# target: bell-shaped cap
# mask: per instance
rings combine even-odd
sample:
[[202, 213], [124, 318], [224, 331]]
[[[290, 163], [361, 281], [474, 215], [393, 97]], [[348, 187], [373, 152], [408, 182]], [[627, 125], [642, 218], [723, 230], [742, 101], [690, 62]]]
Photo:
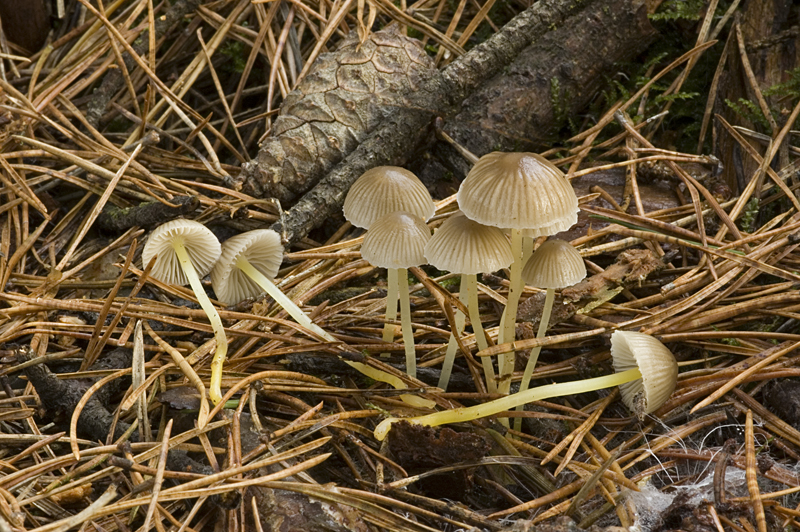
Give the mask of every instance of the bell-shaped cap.
[[429, 264], [439, 269], [460, 274], [474, 274], [495, 271], [509, 266], [513, 259], [509, 241], [501, 229], [480, 224], [466, 217], [460, 210], [448, 218], [433, 235], [425, 248], [425, 256]]
[[522, 270], [522, 278], [526, 284], [540, 288], [551, 289], [562, 289], [573, 285], [584, 279], [587, 273], [583, 259], [570, 243], [559, 239], [550, 239], [536, 249]]
[[250, 231], [230, 238], [223, 243], [221, 255], [219, 260], [211, 272], [211, 280], [217, 299], [227, 305], [233, 304], [262, 293], [264, 290], [239, 268], [237, 264], [240, 260], [245, 260], [269, 279], [273, 279], [278, 273], [283, 257], [283, 249], [280, 236], [277, 232], [268, 229]]
[[374, 266], [393, 269], [418, 266], [426, 263], [424, 252], [425, 246], [431, 237], [430, 230], [421, 218], [408, 212], [398, 211], [387, 215], [376, 221], [365, 234], [361, 249], [362, 257]]
[[678, 372], [678, 365], [672, 353], [657, 339], [644, 333], [616, 330], [611, 337], [611, 354], [615, 371], [620, 372], [635, 368], [640, 370], [642, 378], [619, 386], [623, 402], [640, 418], [656, 410], [666, 402], [676, 387]]
[[432, 217], [435, 211], [435, 206], [429, 192], [420, 180], [412, 172], [399, 167], [384, 166], [373, 168], [364, 173], [351, 187], [346, 197], [343, 207], [344, 216], [354, 226], [369, 229], [375, 221], [392, 212], [402, 211], [411, 213], [426, 221]]
[[482, 224], [503, 228], [525, 230], [525, 236], [535, 237], [554, 234], [568, 229], [577, 222], [578, 200], [570, 183], [556, 166], [536, 153], [512, 153], [494, 152], [481, 157], [461, 184], [457, 196], [459, 207], [468, 217]]
[[175, 250], [177, 245], [183, 245], [197, 274], [201, 278], [208, 274], [220, 256], [221, 246], [216, 236], [202, 224], [195, 221], [183, 219], [177, 219], [163, 224], [154, 229], [150, 235], [142, 251], [143, 266], [146, 266], [154, 256], [158, 256], [150, 273], [152, 277], [167, 284], [182, 286], [189, 284], [189, 280], [182, 268]]

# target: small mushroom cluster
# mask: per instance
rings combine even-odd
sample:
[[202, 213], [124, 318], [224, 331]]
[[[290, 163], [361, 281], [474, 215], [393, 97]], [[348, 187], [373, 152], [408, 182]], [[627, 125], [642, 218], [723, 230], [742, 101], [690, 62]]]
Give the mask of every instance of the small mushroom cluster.
[[164, 283], [183, 286], [189, 284], [202, 308], [208, 317], [214, 332], [216, 348], [211, 365], [212, 372], [209, 390], [209, 397], [215, 405], [222, 400], [221, 387], [222, 368], [227, 354], [228, 342], [220, 316], [201, 285], [200, 278], [210, 273], [213, 288], [218, 300], [227, 305], [266, 292], [301, 325], [328, 341], [337, 341], [332, 336], [311, 321], [307, 315], [272, 282], [278, 271], [284, 254], [279, 234], [271, 230], [254, 230], [233, 237], [221, 244], [213, 233], [201, 223], [192, 220], [178, 219], [161, 225], [152, 232], [142, 251], [142, 258], [145, 266], [154, 260], [150, 276]]
[[[537, 337], [542, 338], [547, 331], [556, 291], [574, 285], [587, 275], [582, 257], [569, 243], [556, 239], [547, 240], [534, 251], [535, 239], [565, 231], [577, 222], [578, 200], [568, 180], [558, 168], [537, 154], [492, 152], [478, 160], [457, 191], [459, 210], [450, 216], [432, 236], [425, 222], [433, 215], [433, 204], [423, 185], [409, 171], [393, 167], [378, 167], [367, 172], [354, 184], [345, 201], [344, 216], [354, 225], [367, 229], [362, 246], [362, 256], [374, 266], [388, 268], [388, 290], [384, 341], [392, 342], [398, 292], [400, 296], [402, 330], [408, 375], [415, 375], [416, 362], [409, 305], [406, 268], [428, 263], [444, 271], [462, 275], [458, 298], [468, 311], [479, 351], [489, 348], [478, 309], [477, 274], [510, 267], [508, 300], [500, 324], [498, 343], [509, 344], [515, 340], [516, 313], [524, 282], [545, 290], [545, 300]], [[430, 426], [484, 417], [540, 399], [619, 385], [624, 401], [640, 416], [657, 409], [671, 394], [677, 377], [677, 365], [671, 353], [657, 340], [639, 333], [616, 331], [612, 337], [612, 355], [617, 374], [601, 378], [528, 389], [540, 348], [533, 349], [522, 377], [519, 393], [473, 407], [436, 413], [408, 420]], [[490, 357], [481, 357], [488, 392], [510, 393], [515, 353], [511, 350], [499, 356], [497, 375]], [[439, 388], [447, 387], [466, 317], [457, 310], [439, 381]], [[395, 420], [391, 417], [379, 425], [374, 434], [382, 440]]]

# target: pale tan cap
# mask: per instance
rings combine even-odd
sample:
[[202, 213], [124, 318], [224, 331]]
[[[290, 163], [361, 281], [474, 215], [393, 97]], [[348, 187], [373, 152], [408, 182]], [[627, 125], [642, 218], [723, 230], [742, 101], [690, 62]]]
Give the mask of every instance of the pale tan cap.
[[462, 274], [475, 274], [485, 272], [492, 272], [509, 266], [513, 259], [510, 244], [506, 236], [499, 228], [482, 225], [466, 217], [460, 210], [448, 218], [438, 229], [425, 247], [425, 253], [428, 263], [441, 270]]
[[429, 192], [423, 184], [412, 172], [400, 167], [384, 166], [373, 168], [364, 173], [351, 187], [346, 197], [343, 207], [344, 216], [354, 226], [369, 229], [376, 220], [392, 212], [402, 211], [411, 213], [426, 221], [432, 217], [435, 211], [435, 206]]
[[572, 245], [565, 241], [558, 239], [550, 239], [536, 249], [522, 270], [522, 278], [526, 284], [540, 288], [551, 289], [562, 289], [573, 285], [586, 278], [586, 268], [582, 258]]
[[635, 368], [639, 368], [643, 378], [619, 386], [623, 402], [640, 418], [655, 411], [666, 402], [676, 387], [678, 371], [678, 365], [672, 353], [657, 339], [644, 333], [616, 330], [611, 337], [611, 353], [615, 371], [620, 372]]
[[503, 228], [526, 230], [524, 235], [534, 237], [556, 234], [569, 228], [577, 222], [578, 202], [572, 186], [559, 169], [538, 154], [493, 152], [480, 158], [460, 186], [457, 196], [460, 209], [470, 218], [482, 224]]
[[216, 236], [202, 224], [193, 220], [177, 219], [161, 225], [154, 229], [150, 235], [142, 251], [143, 266], [146, 267], [154, 256], [158, 256], [150, 274], [153, 278], [168, 284], [183, 286], [190, 283], [182, 268], [174, 247], [176, 242], [182, 243], [197, 274], [201, 278], [208, 274], [221, 254], [221, 246]]
[[399, 211], [386, 215], [375, 222], [366, 233], [361, 248], [362, 257], [374, 266], [394, 269], [418, 266], [426, 263], [424, 249], [431, 236], [430, 230], [421, 218], [408, 212]]
[[280, 236], [277, 232], [269, 229], [262, 229], [247, 232], [230, 238], [222, 244], [221, 256], [211, 272], [211, 282], [218, 300], [227, 305], [237, 303], [245, 299], [261, 294], [264, 290], [237, 266], [237, 262], [242, 259], [246, 260], [261, 273], [271, 280], [277, 275], [283, 258], [283, 249]]

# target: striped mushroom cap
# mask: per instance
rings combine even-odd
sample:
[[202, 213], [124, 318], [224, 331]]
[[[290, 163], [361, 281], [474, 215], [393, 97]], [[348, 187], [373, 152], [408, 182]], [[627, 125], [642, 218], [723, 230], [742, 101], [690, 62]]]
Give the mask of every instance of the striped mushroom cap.
[[376, 221], [367, 232], [361, 247], [362, 257], [374, 266], [394, 269], [418, 266], [426, 263], [424, 252], [425, 246], [431, 237], [430, 230], [423, 220], [417, 216], [408, 212], [398, 211], [387, 215]]
[[503, 228], [523, 230], [525, 236], [535, 237], [554, 234], [568, 229], [577, 222], [578, 202], [573, 188], [562, 172], [554, 165], [539, 155], [532, 153], [514, 153], [492, 152], [480, 158], [460, 186], [457, 197], [460, 208], [470, 218], [482, 224]]
[[513, 259], [509, 241], [501, 229], [480, 224], [466, 217], [464, 213], [459, 211], [448, 218], [438, 229], [425, 247], [425, 253], [428, 263], [439, 269], [460, 274], [474, 274], [495, 271], [509, 266]]
[[573, 285], [584, 279], [587, 273], [583, 259], [570, 243], [557, 239], [550, 239], [536, 249], [522, 270], [522, 278], [526, 284], [540, 288], [551, 289], [562, 289]]
[[626, 406], [640, 418], [656, 410], [665, 403], [676, 387], [678, 371], [678, 365], [673, 355], [660, 341], [649, 335], [637, 332], [617, 330], [611, 335], [611, 354], [615, 371], [620, 372], [635, 368], [640, 370], [642, 378], [619, 386], [622, 399]]
[[222, 252], [219, 260], [211, 272], [212, 285], [219, 301], [227, 305], [234, 304], [247, 298], [261, 294], [264, 290], [257, 284], [236, 265], [239, 260], [246, 260], [255, 268], [271, 280], [277, 275], [283, 258], [283, 248], [279, 234], [271, 229], [263, 229], [250, 231], [230, 238], [222, 244]]
[[387, 214], [398, 211], [409, 212], [426, 221], [432, 217], [435, 211], [434, 203], [427, 189], [413, 173], [401, 167], [383, 166], [373, 168], [364, 173], [351, 187], [346, 197], [343, 207], [344, 216], [354, 226], [369, 229], [374, 222]]
[[147, 265], [153, 257], [158, 256], [149, 276], [168, 284], [183, 286], [189, 284], [189, 280], [181, 267], [175, 249], [176, 243], [181, 243], [184, 247], [197, 274], [201, 278], [208, 274], [220, 256], [221, 246], [216, 236], [202, 224], [193, 220], [177, 219], [161, 225], [152, 231], [142, 251], [143, 267]]

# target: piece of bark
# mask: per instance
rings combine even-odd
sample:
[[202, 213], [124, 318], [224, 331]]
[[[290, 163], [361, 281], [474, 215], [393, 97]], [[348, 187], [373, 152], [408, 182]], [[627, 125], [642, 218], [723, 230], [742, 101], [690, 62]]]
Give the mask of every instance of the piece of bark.
[[463, 100], [485, 80], [494, 76], [519, 55], [523, 49], [572, 15], [597, 0], [588, 0], [584, 3], [572, 0], [540, 0], [530, 8], [518, 15], [488, 40], [455, 60], [441, 71], [435, 71], [425, 79], [417, 91], [408, 95], [409, 105], [398, 109], [384, 120], [363, 142], [306, 194], [287, 212], [282, 224], [278, 223], [272, 226], [290, 242], [300, 241], [312, 228], [320, 225], [339, 209], [351, 184], [367, 170], [376, 166], [402, 163], [412, 147], [419, 143], [434, 115], [452, 116], [459, 110]]
[[398, 107], [409, 105], [404, 95], [417, 89], [422, 79], [435, 71], [433, 61], [427, 56], [420, 41], [402, 35], [395, 24], [373, 34], [362, 44], [352, 31], [335, 52], [321, 54], [308, 74], [284, 100], [279, 113], [272, 127], [272, 134], [260, 147], [257, 159], [242, 165], [242, 170], [236, 178], [229, 179], [227, 185], [253, 196], [276, 198], [283, 203], [289, 202], [312, 187], [318, 180], [349, 153], [388, 115]]
[[[457, 142], [478, 156], [494, 151], [540, 151], [548, 148], [568, 119], [574, 118], [595, 96], [605, 80], [604, 74], [614, 71], [618, 63], [632, 60], [654, 40], [656, 32], [647, 18], [647, 6], [644, 0], [623, 1], [604, 0], [593, 4], [567, 20], [557, 29], [544, 35], [536, 44], [525, 49], [502, 74], [495, 77], [466, 99], [461, 112], [446, 123], [444, 129]], [[458, 175], [465, 175], [471, 166], [450, 145], [442, 142], [437, 145], [437, 155], [445, 159]]]

